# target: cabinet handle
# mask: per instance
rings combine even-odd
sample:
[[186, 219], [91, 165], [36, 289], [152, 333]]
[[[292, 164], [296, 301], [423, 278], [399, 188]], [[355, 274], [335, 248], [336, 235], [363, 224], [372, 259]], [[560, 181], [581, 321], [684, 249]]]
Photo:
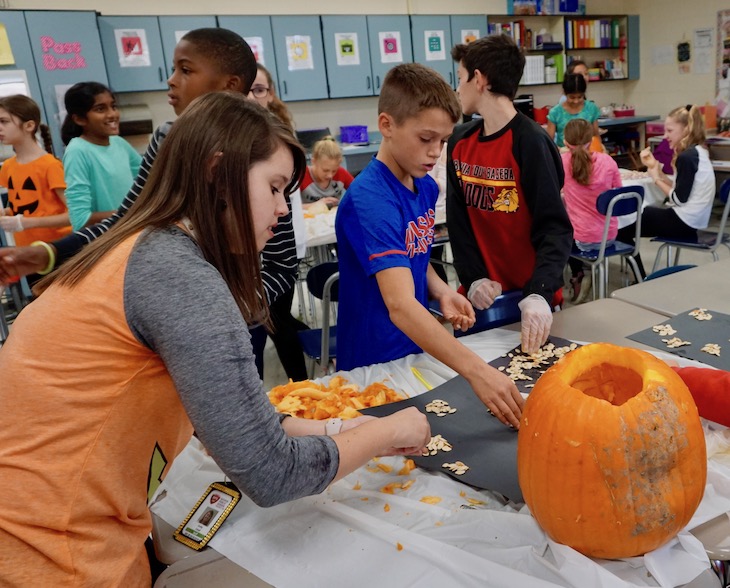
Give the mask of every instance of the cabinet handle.
[[370, 90], [371, 88], [371, 78], [370, 76], [366, 76], [367, 84], [367, 90]]
[[453, 86], [453, 73], [451, 72], [449, 72], [449, 84]]
[[379, 75], [376, 75], [376, 89], [379, 89], [380, 87], [380, 80]]
[[161, 65], [159, 68], [158, 66], [159, 80], [162, 83], [164, 80], [163, 71]]
[[284, 92], [283, 90], [284, 95], [287, 95], [288, 93], [287, 84], [285, 80], [282, 80], [283, 88]]

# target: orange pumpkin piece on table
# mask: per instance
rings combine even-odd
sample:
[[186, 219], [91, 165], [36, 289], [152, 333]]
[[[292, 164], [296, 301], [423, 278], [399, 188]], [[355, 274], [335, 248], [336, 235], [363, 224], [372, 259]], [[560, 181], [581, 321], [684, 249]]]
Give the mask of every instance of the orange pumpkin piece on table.
[[641, 555], [659, 547], [677, 534], [689, 521], [703, 497], [707, 471], [705, 440], [697, 409], [687, 386], [667, 364], [643, 351], [601, 343], [581, 347], [569, 353], [543, 374], [528, 397], [523, 411], [518, 438], [518, 477], [525, 501], [539, 524], [551, 538], [588, 556], [611, 559]]

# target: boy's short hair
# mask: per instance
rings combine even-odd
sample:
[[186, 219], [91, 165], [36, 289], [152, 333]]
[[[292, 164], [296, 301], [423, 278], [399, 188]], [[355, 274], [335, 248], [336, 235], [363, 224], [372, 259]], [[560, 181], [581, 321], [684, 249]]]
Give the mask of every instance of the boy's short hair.
[[193, 44], [197, 51], [215, 64], [221, 73], [238, 76], [243, 84], [242, 92], [246, 95], [248, 94], [257, 74], [256, 59], [248, 43], [239, 34], [224, 28], [199, 28], [187, 32], [181, 39]]
[[522, 76], [525, 64], [525, 57], [523, 52], [508, 35], [497, 34], [480, 38], [468, 44], [459, 44], [453, 47], [451, 53], [453, 59], [464, 67], [468, 74], [469, 81], [473, 78], [475, 70], [479, 70], [487, 79], [492, 93], [506, 96], [512, 100], [515, 96]]
[[391, 69], [385, 77], [378, 102], [378, 114], [385, 113], [391, 116], [398, 125], [402, 124], [406, 119], [417, 116], [423, 109], [438, 108], [446, 112], [455, 124], [461, 116], [461, 107], [456, 93], [436, 71], [420, 64], [414, 63], [408, 63], [399, 65]]

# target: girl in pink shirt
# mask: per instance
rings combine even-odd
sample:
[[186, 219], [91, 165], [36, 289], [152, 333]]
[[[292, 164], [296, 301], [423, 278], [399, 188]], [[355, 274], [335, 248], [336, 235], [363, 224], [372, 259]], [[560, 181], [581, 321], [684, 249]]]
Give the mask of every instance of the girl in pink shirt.
[[[575, 244], [582, 252], [600, 248], [606, 217], [596, 210], [596, 200], [601, 193], [609, 189], [621, 186], [621, 177], [616, 162], [607, 154], [588, 151], [594, 133], [592, 125], [583, 119], [575, 119], [568, 122], [564, 132], [565, 144], [569, 150], [561, 155], [565, 174], [563, 193], [565, 205], [573, 227]], [[570, 281], [572, 292], [571, 301], [578, 302], [585, 300], [590, 289], [590, 272], [584, 272], [582, 261], [570, 257], [569, 263], [572, 274]], [[608, 236], [608, 245], [613, 244], [618, 230], [618, 219], [612, 219]]]

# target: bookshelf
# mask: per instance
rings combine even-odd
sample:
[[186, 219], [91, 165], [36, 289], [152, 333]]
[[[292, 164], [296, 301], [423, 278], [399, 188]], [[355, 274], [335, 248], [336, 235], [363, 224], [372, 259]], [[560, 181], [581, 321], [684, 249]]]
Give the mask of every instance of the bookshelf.
[[527, 61], [521, 87], [562, 83], [565, 69], [572, 60], [581, 59], [588, 64], [592, 82], [615, 80], [635, 80], [639, 78], [639, 17], [632, 15], [488, 15], [488, 34], [502, 33], [510, 35], [525, 51]]

